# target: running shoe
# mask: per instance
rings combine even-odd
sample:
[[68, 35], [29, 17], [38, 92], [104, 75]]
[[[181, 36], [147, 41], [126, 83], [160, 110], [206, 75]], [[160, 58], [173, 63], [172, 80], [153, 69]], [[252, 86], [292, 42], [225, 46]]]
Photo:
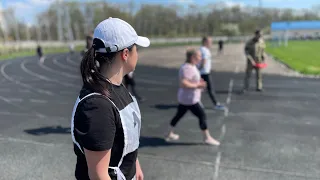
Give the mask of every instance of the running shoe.
[[169, 142], [170, 141], [175, 141], [179, 139], [179, 135], [178, 134], [170, 133], [171, 134], [167, 135], [168, 136], [164, 139]]
[[214, 107], [214, 109], [219, 110], [224, 110], [227, 108], [219, 103], [217, 103]]

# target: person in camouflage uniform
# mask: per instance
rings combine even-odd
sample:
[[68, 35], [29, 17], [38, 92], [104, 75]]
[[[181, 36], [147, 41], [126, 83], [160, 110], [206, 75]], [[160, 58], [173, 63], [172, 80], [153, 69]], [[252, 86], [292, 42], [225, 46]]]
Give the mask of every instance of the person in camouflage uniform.
[[262, 78], [261, 69], [255, 67], [256, 63], [260, 63], [264, 62], [265, 57], [264, 55], [265, 43], [261, 36], [262, 36], [261, 30], [257, 30], [254, 37], [247, 42], [245, 46], [245, 53], [247, 60], [247, 65], [244, 82], [244, 87], [243, 92], [247, 91], [249, 87], [250, 82], [249, 82], [252, 71], [253, 70], [257, 71], [256, 72], [256, 91], [262, 91]]

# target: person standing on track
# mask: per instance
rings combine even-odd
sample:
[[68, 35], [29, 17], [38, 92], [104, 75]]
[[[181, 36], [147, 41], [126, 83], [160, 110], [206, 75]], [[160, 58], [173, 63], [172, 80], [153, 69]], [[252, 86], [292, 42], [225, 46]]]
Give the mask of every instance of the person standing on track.
[[220, 143], [211, 136], [206, 123], [206, 115], [204, 109], [201, 104], [201, 94], [202, 89], [206, 87], [206, 82], [201, 79], [200, 73], [196, 66], [199, 62], [201, 60], [201, 56], [200, 51], [193, 49], [189, 49], [186, 54], [186, 62], [180, 67], [179, 74], [179, 81], [180, 87], [178, 91], [178, 99], [179, 105], [176, 114], [173, 118], [170, 123], [169, 132], [166, 137], [167, 141], [175, 140], [179, 140], [179, 135], [174, 133], [173, 129], [177, 124], [179, 120], [183, 117], [189, 109], [194, 115], [198, 117], [200, 129], [202, 130], [205, 143], [211, 145], [220, 145]]
[[245, 93], [249, 88], [249, 81], [251, 76], [252, 70], [256, 70], [256, 91], [262, 91], [262, 76], [261, 69], [256, 67], [255, 67], [257, 63], [261, 63], [264, 62], [265, 57], [264, 56], [265, 43], [264, 42], [262, 38], [261, 39], [262, 34], [260, 30], [256, 30], [258, 31], [255, 31], [255, 36], [246, 43], [245, 48], [245, 53], [247, 60], [247, 64], [245, 76], [244, 81], [244, 87], [241, 93]]
[[222, 54], [223, 52], [224, 41], [221, 39], [218, 41], [218, 54]]
[[37, 47], [37, 54], [40, 59], [43, 57], [43, 51], [41, 46], [39, 44]]
[[135, 70], [138, 58], [137, 46], [147, 47], [151, 44], [148, 38], [139, 36], [130, 24], [118, 18], [108, 18], [98, 24], [94, 31], [92, 47], [86, 52], [82, 60], [80, 67], [83, 82], [83, 86], [75, 103], [72, 114], [71, 123], [71, 134], [77, 161], [75, 171], [75, 177], [79, 180], [99, 179], [114, 180], [130, 180], [132, 179], [143, 180], [143, 175], [138, 158], [138, 152], [141, 123], [141, 116], [139, 107], [136, 100], [122, 84], [123, 78], [126, 74]]
[[212, 56], [210, 50], [211, 44], [212, 46], [212, 41], [210, 37], [203, 37], [202, 41], [202, 45], [200, 49], [202, 57], [202, 59], [200, 63], [199, 62], [199, 67], [201, 74], [201, 76], [207, 84], [207, 91], [211, 100], [213, 103], [215, 109], [219, 110], [223, 110], [226, 108], [218, 102], [215, 96], [214, 89], [211, 77], [211, 76]]
[[136, 84], [134, 78], [134, 72], [131, 72], [127, 74], [124, 77], [124, 83], [128, 90], [130, 85], [131, 89], [131, 91], [134, 96], [138, 99], [138, 101], [142, 102], [145, 101], [145, 98], [142, 97], [137, 94], [136, 89], [135, 90]]

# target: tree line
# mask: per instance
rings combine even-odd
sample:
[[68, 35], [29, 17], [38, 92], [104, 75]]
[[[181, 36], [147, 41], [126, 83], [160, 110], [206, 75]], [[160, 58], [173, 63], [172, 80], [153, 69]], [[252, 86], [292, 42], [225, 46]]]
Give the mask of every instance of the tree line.
[[87, 33], [91, 32], [99, 22], [109, 17], [118, 17], [130, 23], [136, 30], [138, 34], [150, 37], [193, 37], [206, 35], [225, 36], [251, 35], [255, 29], [263, 29], [265, 33], [269, 33], [271, 22], [276, 21], [309, 20], [319, 20], [320, 5], [313, 8], [300, 10], [258, 7], [235, 5], [231, 6], [226, 3], [220, 2], [202, 6], [190, 4], [189, 6], [178, 4], [163, 5], [157, 4], [136, 4], [133, 0], [128, 3], [116, 4], [112, 4], [105, 1], [91, 3], [75, 2], [58, 2], [52, 3], [48, 9], [36, 17], [36, 23], [30, 26], [25, 22], [21, 22], [15, 17], [13, 9], [7, 9], [3, 11], [3, 19], [8, 23], [0, 29], [0, 41], [37, 40], [35, 41], [57, 40], [61, 41], [76, 40], [83, 40]]

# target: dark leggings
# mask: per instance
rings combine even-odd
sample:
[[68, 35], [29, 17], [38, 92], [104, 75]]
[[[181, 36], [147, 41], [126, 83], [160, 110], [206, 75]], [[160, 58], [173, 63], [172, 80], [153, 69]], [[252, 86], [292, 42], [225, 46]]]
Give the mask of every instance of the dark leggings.
[[185, 114], [189, 109], [194, 115], [198, 117], [199, 121], [199, 125], [201, 130], [206, 130], [207, 128], [206, 119], [206, 115], [203, 108], [202, 107], [198, 102], [197, 104], [186, 106], [188, 105], [185, 105], [179, 104], [176, 115], [172, 119], [170, 124], [174, 127], [178, 122]]
[[206, 81], [207, 85], [207, 90], [209, 94], [210, 98], [214, 105], [217, 105], [217, 101], [215, 97], [214, 90], [213, 86], [212, 88], [212, 83], [211, 79], [210, 74], [205, 74], [201, 75], [201, 76], [204, 81]]

